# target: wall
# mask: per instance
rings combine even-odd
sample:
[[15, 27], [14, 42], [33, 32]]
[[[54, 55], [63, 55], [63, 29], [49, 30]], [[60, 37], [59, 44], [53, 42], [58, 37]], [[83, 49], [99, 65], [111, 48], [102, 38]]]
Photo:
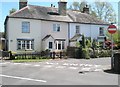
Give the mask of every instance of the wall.
[[[60, 22], [44, 21], [43, 20], [41, 24], [42, 26], [41, 25], [42, 33], [41, 32], [42, 37], [41, 35], [42, 39], [47, 35], [51, 35], [54, 39], [66, 39], [65, 44], [65, 48], [67, 48], [68, 44], [68, 23]], [[53, 24], [60, 24], [60, 32], [57, 32], [53, 31]], [[48, 40], [48, 42], [49, 42], [49, 41]]]
[[86, 24], [82, 24], [74, 23], [70, 23], [70, 38], [71, 38], [75, 35], [76, 29], [76, 25], [79, 25], [80, 27], [80, 33], [84, 34], [86, 37], [91, 37], [92, 39], [96, 38], [96, 40], [99, 35], [99, 29], [100, 27], [104, 27], [105, 31], [104, 33], [106, 33], [107, 29], [108, 26], [106, 25], [100, 25]]
[[[9, 47], [8, 50], [10, 51], [14, 51], [19, 52], [21, 51], [17, 50], [17, 39], [20, 38], [25, 38], [26, 40], [26, 38], [30, 39], [34, 39], [34, 51], [41, 51], [41, 21], [39, 20], [25, 19], [10, 18], [9, 19], [7, 23], [9, 23], [7, 25], [9, 26], [7, 28], [8, 42], [7, 42]], [[22, 33], [22, 21], [25, 21], [30, 22], [30, 33]]]

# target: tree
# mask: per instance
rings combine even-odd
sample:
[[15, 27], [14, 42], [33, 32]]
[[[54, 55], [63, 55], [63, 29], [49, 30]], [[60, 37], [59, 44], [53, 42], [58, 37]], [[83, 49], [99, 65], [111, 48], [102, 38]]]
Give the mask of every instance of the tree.
[[11, 14], [17, 11], [15, 8], [12, 8], [9, 12], [9, 14]]
[[80, 9], [78, 9], [82, 12], [83, 12], [83, 8], [87, 5], [87, 2], [86, 1], [82, 1], [80, 4]]
[[69, 9], [73, 10], [77, 10], [82, 12], [84, 7], [88, 4], [87, 3], [86, 1], [83, 1], [80, 3], [76, 1], [75, 1], [71, 4], [73, 5], [70, 5]]
[[92, 8], [92, 12], [94, 12], [91, 14], [95, 15], [100, 19], [110, 23], [116, 23], [116, 15], [111, 4], [108, 2], [94, 2], [94, 4]]

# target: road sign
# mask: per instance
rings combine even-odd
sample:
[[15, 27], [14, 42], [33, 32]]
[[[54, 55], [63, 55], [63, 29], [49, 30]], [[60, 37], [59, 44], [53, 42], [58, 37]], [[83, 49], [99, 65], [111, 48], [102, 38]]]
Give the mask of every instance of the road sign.
[[114, 69], [114, 59], [113, 54], [114, 56], [113, 49], [113, 35], [117, 30], [116, 26], [112, 24], [108, 27], [108, 31], [111, 35], [112, 42], [111, 46], [112, 44], [111, 48], [112, 52], [111, 57], [111, 69]]
[[112, 24], [108, 27], [108, 31], [110, 34], [114, 34], [117, 30], [116, 26]]

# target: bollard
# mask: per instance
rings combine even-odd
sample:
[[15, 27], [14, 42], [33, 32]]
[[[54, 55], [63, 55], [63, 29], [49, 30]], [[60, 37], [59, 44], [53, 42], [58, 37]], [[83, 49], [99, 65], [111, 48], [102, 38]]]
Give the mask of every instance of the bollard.
[[52, 52], [50, 52], [50, 58], [52, 58]]
[[53, 59], [55, 59], [55, 54], [57, 53], [53, 52]]
[[114, 56], [114, 68], [113, 68], [115, 72], [120, 73], [120, 53], [115, 53]]
[[62, 57], [62, 52], [60, 52], [60, 60]]

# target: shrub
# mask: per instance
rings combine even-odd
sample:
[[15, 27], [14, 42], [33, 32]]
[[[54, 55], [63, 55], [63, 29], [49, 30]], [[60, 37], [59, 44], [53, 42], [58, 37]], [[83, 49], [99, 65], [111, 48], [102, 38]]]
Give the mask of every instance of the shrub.
[[82, 51], [82, 58], [89, 59], [90, 59], [88, 48], [83, 48]]
[[75, 50], [75, 58], [82, 58], [82, 48], [78, 48], [76, 49]]

